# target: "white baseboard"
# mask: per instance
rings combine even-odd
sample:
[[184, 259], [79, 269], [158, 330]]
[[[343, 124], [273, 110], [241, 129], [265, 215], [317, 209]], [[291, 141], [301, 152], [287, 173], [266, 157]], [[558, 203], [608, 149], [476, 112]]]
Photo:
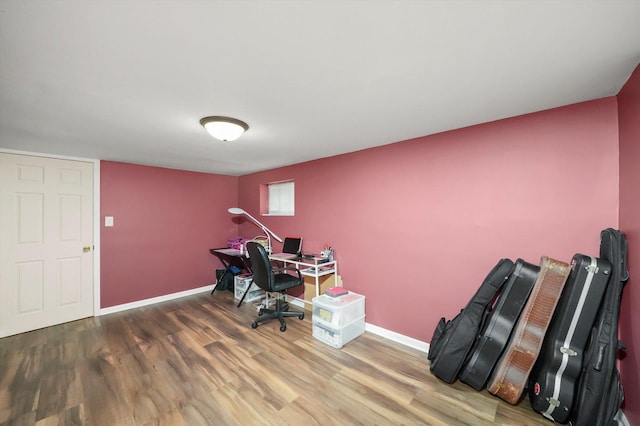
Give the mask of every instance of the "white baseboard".
[[623, 409], [619, 409], [614, 417], [614, 421], [615, 421], [617, 425], [624, 426], [630, 426], [630, 424], [628, 420], [622, 410]]
[[206, 286], [175, 293], [138, 301], [123, 304], [101, 309], [97, 315], [98, 316], [110, 314], [136, 308], [138, 308], [154, 304], [172, 300], [204, 292], [209, 292], [213, 289], [211, 284]]
[[287, 297], [288, 302], [292, 305], [302, 308], [305, 308], [305, 304], [303, 300], [295, 297]]
[[[211, 284], [206, 286], [175, 293], [156, 297], [101, 309], [97, 316], [101, 316], [159, 303], [173, 300], [192, 295], [211, 291], [212, 287]], [[429, 343], [418, 340], [365, 322], [365, 330], [371, 333], [423, 352], [428, 353], [429, 349]], [[304, 308], [306, 303], [302, 300], [294, 297], [289, 297], [288, 300], [292, 305]]]
[[[412, 348], [428, 354], [429, 348], [429, 343], [418, 340], [371, 324], [365, 322], [365, 331], [375, 334], [392, 341]], [[289, 304], [301, 307], [305, 307], [305, 301], [299, 298], [293, 297], [288, 297]]]
[[429, 349], [429, 343], [418, 340], [395, 332], [367, 323], [365, 323], [365, 330], [370, 333], [375, 334], [390, 340], [423, 352], [428, 353]]

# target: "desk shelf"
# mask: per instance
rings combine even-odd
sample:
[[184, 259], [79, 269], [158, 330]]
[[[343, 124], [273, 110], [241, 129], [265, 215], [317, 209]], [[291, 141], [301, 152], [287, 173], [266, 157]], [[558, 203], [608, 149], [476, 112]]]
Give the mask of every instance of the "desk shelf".
[[[275, 256], [269, 256], [272, 261], [282, 262], [286, 265], [292, 265], [299, 269], [302, 275], [313, 279], [313, 284], [315, 287], [314, 296], [316, 297], [323, 293], [325, 288], [328, 284], [325, 279], [320, 279], [333, 274], [333, 286], [343, 286], [338, 276], [338, 266], [337, 261], [326, 261], [326, 259], [316, 258], [309, 259], [305, 258], [299, 259], [288, 259]], [[305, 279], [305, 303], [311, 304], [311, 300], [313, 296], [307, 294], [306, 288], [309, 283]], [[320, 287], [323, 287], [322, 292]]]
[[335, 269], [331, 267], [325, 268], [318, 268], [311, 267], [311, 268], [300, 269], [301, 274], [305, 276], [315, 277], [317, 276], [319, 277], [335, 273]]

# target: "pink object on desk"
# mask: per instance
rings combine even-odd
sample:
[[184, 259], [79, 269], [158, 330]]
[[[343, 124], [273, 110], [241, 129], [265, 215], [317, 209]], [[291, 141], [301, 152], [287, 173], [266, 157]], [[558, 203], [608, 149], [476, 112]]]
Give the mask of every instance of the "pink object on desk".
[[241, 246], [243, 246], [247, 241], [245, 238], [241, 237], [237, 237], [235, 238], [231, 238], [227, 240], [227, 247], [230, 248], [234, 249], [239, 250]]
[[341, 287], [335, 287], [325, 290], [325, 294], [331, 297], [337, 297], [341, 296], [346, 295], [349, 293], [345, 288]]

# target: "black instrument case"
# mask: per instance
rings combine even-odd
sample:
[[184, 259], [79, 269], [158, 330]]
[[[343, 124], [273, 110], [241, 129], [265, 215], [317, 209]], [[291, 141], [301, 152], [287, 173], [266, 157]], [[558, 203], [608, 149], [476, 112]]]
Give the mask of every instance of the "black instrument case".
[[428, 355], [431, 373], [447, 383], [453, 383], [457, 378], [461, 368], [471, 349], [492, 305], [514, 268], [514, 263], [508, 259], [501, 259], [495, 267], [489, 273], [475, 294], [461, 312], [451, 320], [447, 321], [445, 318], [441, 318], [434, 331]]
[[460, 380], [477, 390], [483, 389], [492, 371], [508, 342], [512, 331], [528, 299], [537, 277], [540, 268], [521, 259], [516, 259], [515, 268], [498, 299], [494, 309], [479, 336], [472, 351], [459, 376]]
[[571, 271], [547, 333], [539, 356], [530, 375], [528, 389], [532, 408], [552, 421], [564, 423], [568, 420], [575, 397], [575, 391], [583, 366], [584, 352], [611, 273], [611, 266], [608, 261], [576, 253], [571, 262]]

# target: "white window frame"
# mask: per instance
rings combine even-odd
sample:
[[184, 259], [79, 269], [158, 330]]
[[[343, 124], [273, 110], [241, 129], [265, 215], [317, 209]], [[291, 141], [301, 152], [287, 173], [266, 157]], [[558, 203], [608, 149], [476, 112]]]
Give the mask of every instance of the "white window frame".
[[294, 216], [295, 210], [295, 185], [294, 181], [287, 181], [283, 182], [277, 182], [268, 184], [268, 211], [267, 215], [274, 216]]

